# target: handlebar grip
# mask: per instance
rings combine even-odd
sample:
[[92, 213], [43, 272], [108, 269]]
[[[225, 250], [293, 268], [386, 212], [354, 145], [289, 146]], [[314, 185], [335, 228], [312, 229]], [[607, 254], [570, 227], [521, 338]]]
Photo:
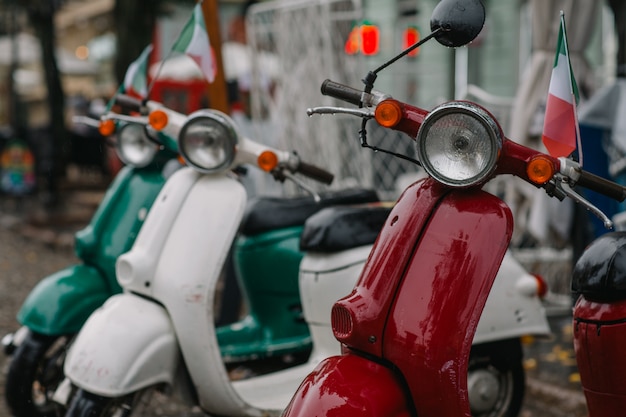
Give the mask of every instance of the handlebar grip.
[[140, 99], [133, 97], [129, 95], [121, 94], [117, 94], [114, 99], [114, 103], [121, 106], [123, 108], [132, 111], [140, 111], [142, 105], [142, 101]]
[[626, 187], [620, 185], [614, 182], [585, 171], [581, 169], [580, 177], [577, 182], [577, 185], [590, 189], [620, 202], [626, 200]]
[[326, 79], [321, 86], [321, 94], [329, 96], [357, 105], [361, 105], [361, 101], [363, 92], [348, 86]]
[[298, 166], [297, 172], [312, 179], [325, 184], [331, 184], [334, 179], [334, 174], [316, 166], [306, 163], [300, 162]]

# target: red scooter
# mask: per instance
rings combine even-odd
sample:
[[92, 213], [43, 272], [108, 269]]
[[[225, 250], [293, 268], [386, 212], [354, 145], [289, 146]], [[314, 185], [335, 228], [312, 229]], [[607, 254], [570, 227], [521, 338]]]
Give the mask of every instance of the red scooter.
[[[511, 237], [513, 222], [511, 211], [503, 201], [480, 188], [491, 179], [500, 175], [514, 175], [559, 199], [572, 198], [600, 217], [608, 228], [612, 224], [605, 215], [573, 191], [572, 186], [586, 187], [620, 201], [626, 199], [626, 188], [582, 170], [577, 162], [564, 158], [556, 158], [518, 144], [505, 137], [497, 121], [482, 107], [467, 101], [451, 101], [428, 111], [396, 100], [372, 89], [377, 72], [407, 53], [410, 48], [366, 76], [364, 91], [326, 80], [322, 86], [322, 93], [358, 105], [360, 108], [324, 107], [309, 109], [309, 114], [349, 114], [363, 118], [360, 140], [363, 146], [392, 153], [369, 145], [365, 136], [367, 120], [374, 118], [381, 126], [406, 133], [416, 141], [417, 161], [429, 176], [408, 187], [401, 196], [384, 224], [356, 286], [350, 294], [336, 302], [331, 311], [333, 333], [342, 345], [342, 355], [328, 358], [303, 380], [282, 417], [408, 417], [461, 417], [493, 415], [480, 409], [499, 409], [485, 405], [507, 400], [505, 393], [468, 394], [468, 365], [477, 323]], [[435, 9], [431, 21], [432, 33], [420, 43], [433, 37], [446, 46], [456, 47], [469, 43], [481, 30], [486, 16], [479, 0], [442, 0]], [[500, 359], [504, 364], [511, 353], [503, 351]]]

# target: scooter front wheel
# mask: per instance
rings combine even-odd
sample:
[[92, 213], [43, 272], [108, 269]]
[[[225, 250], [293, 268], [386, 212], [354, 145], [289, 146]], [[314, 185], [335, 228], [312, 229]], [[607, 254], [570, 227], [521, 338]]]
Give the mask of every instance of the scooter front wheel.
[[77, 390], [64, 417], [128, 417], [133, 416], [137, 417], [143, 415], [143, 411], [148, 407], [149, 401], [154, 390], [150, 388], [119, 398], [104, 397], [90, 393], [81, 389]]
[[51, 398], [56, 388], [63, 379], [63, 366], [69, 342], [73, 338], [69, 336], [47, 336], [29, 330], [23, 341], [13, 353], [10, 362], [6, 378], [5, 396], [7, 404], [15, 417], [57, 417], [59, 405], [53, 402]]

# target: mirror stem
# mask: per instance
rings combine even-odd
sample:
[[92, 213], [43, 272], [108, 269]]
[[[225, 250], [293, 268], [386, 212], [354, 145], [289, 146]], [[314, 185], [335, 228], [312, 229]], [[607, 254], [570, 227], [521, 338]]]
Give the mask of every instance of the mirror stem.
[[390, 65], [399, 59], [403, 57], [429, 40], [437, 35], [444, 30], [442, 27], [438, 27], [437, 29], [413, 45], [409, 47], [396, 56], [384, 63], [373, 71], [374, 74], [376, 74]]

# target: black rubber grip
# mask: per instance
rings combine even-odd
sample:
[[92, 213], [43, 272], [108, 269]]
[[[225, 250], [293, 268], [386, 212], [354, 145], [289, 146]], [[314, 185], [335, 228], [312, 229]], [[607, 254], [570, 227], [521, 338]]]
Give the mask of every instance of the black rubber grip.
[[142, 105], [142, 101], [139, 99], [128, 95], [122, 94], [117, 94], [114, 100], [114, 103], [120, 106], [125, 109], [132, 111], [139, 111]]
[[626, 187], [591, 173], [585, 171], [581, 171], [581, 175], [576, 184], [589, 189], [621, 202], [626, 199]]
[[362, 91], [353, 88], [327, 79], [322, 83], [321, 90], [322, 94], [329, 96], [357, 105], [361, 104]]
[[334, 179], [334, 174], [316, 166], [306, 163], [300, 161], [297, 171], [301, 174], [319, 182], [326, 184], [331, 184]]

